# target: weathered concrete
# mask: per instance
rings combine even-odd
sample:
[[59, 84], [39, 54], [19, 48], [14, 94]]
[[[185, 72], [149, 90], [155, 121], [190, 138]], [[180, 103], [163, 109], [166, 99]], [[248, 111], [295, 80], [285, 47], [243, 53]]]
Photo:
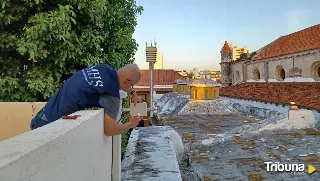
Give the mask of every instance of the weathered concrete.
[[[300, 176], [294, 176], [289, 173], [275, 173], [267, 172], [264, 162], [268, 161], [284, 163], [299, 163], [307, 165], [311, 164], [320, 170], [320, 145], [319, 138], [320, 132], [314, 129], [305, 129], [301, 130], [295, 129], [290, 130], [262, 131], [258, 134], [254, 134], [246, 131], [243, 127], [264, 122], [256, 117], [250, 117], [233, 114], [228, 115], [208, 115], [178, 116], [166, 118], [165, 123], [175, 128], [180, 134], [187, 149], [186, 153], [190, 155], [189, 166], [188, 170], [193, 170], [198, 177], [204, 180], [271, 180], [317, 180], [320, 176], [319, 172], [309, 175], [305, 172]], [[238, 132], [231, 130], [239, 130]], [[184, 171], [181, 170], [183, 176]], [[195, 179], [189, 179], [190, 181]]]
[[220, 97], [221, 99], [226, 101], [230, 103], [234, 109], [241, 113], [259, 117], [262, 119], [264, 119], [276, 116], [284, 117], [288, 117], [289, 110], [289, 106], [285, 105], [286, 106], [280, 105], [276, 105], [271, 103], [257, 102], [258, 101], [243, 100], [225, 97]]
[[126, 153], [125, 157], [122, 162], [122, 180], [129, 180], [152, 181], [182, 181], [181, 176], [174, 148], [171, 139], [166, 131], [171, 128], [165, 127], [160, 126], [158, 127], [142, 127], [134, 129], [131, 134]]

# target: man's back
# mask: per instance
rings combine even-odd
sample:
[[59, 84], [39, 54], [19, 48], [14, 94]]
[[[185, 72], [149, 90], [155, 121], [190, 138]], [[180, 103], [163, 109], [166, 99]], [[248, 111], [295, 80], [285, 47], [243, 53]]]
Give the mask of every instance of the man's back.
[[82, 110], [89, 107], [100, 107], [99, 102], [99, 96], [103, 94], [107, 94], [115, 97], [119, 97], [119, 83], [118, 76], [116, 71], [107, 65], [100, 64], [92, 67], [81, 70], [76, 73], [69, 78], [55, 94], [55, 95], [51, 97], [44, 108], [44, 113], [49, 122], [52, 122], [62, 117], [73, 113], [77, 111]]

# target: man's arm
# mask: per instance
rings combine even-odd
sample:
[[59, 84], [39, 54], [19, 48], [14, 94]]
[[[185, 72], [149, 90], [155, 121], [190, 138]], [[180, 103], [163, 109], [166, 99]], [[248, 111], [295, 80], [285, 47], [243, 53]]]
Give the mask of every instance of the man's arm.
[[131, 128], [131, 124], [129, 122], [124, 124], [117, 124], [116, 119], [117, 121], [117, 116], [119, 112], [120, 104], [120, 99], [112, 96], [107, 95], [103, 95], [101, 96], [100, 97], [101, 102], [102, 101], [104, 109], [105, 114], [104, 115], [104, 132], [106, 136], [111, 136], [118, 135], [126, 131]]

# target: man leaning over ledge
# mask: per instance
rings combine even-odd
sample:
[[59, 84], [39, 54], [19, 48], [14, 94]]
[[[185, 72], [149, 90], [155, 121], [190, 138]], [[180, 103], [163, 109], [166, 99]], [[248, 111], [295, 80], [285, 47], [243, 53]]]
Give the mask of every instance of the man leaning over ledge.
[[139, 82], [141, 76], [139, 67], [134, 64], [128, 64], [118, 70], [116, 70], [105, 64], [99, 64], [82, 70], [77, 72], [64, 82], [60, 89], [53, 95], [45, 105], [32, 120], [30, 125], [32, 130], [41, 127], [73, 113], [80, 110], [84, 110], [85, 108], [100, 107], [104, 107], [104, 129], [105, 135], [110, 136], [121, 134], [131, 128], [135, 127], [139, 124], [140, 116], [130, 117], [128, 122], [124, 124], [117, 124], [116, 120], [119, 111], [120, 103], [120, 95], [119, 91], [120, 89], [130, 94], [133, 103], [135, 104], [140, 101], [132, 86]]

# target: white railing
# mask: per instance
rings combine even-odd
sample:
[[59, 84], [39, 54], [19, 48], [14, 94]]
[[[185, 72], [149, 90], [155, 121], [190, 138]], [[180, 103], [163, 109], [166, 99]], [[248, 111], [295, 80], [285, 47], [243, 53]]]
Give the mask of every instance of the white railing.
[[[35, 130], [26, 132], [22, 134], [0, 142], [0, 180], [11, 181], [23, 181], [28, 180], [37, 181], [41, 181], [45, 180], [50, 181], [62, 180], [75, 181], [85, 181], [89, 180], [96, 181], [120, 181], [121, 169], [121, 135], [110, 137], [105, 136], [103, 126], [104, 111], [101, 108], [100, 110], [80, 111], [74, 113], [82, 116], [75, 120], [64, 120], [60, 119], [54, 122]], [[126, 98], [126, 93], [121, 91], [121, 99]], [[122, 107], [120, 108], [118, 119], [120, 119]]]

